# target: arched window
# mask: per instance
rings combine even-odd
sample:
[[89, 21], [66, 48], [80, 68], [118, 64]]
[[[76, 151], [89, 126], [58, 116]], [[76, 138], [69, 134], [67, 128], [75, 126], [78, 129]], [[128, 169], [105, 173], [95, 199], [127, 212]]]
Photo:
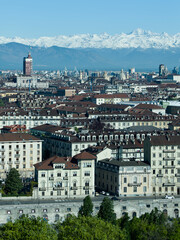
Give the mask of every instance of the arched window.
[[73, 187], [76, 187], [77, 186], [77, 182], [75, 181], [73, 181]]
[[55, 217], [55, 221], [59, 221], [59, 214], [56, 214]]
[[86, 181], [85, 184], [85, 186], [89, 186], [89, 181]]
[[132, 215], [133, 218], [137, 216], [137, 213], [135, 212], [133, 212]]
[[179, 218], [179, 210], [177, 209], [174, 210], [175, 218]]

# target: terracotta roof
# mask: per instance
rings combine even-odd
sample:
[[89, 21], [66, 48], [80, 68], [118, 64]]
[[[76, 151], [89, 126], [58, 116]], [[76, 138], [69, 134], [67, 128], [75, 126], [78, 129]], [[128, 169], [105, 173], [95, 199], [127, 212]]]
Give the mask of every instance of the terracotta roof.
[[26, 140], [25, 141], [29, 140], [30, 142], [30, 140], [37, 141], [41, 141], [41, 140], [29, 134], [25, 133], [3, 133], [5, 134], [0, 134], [0, 142], [13, 141], [22, 141]]
[[85, 151], [83, 152], [78, 154], [73, 157], [74, 159], [81, 160], [90, 160], [95, 159], [97, 158], [93, 155]]
[[63, 169], [79, 169], [79, 165], [78, 167], [77, 163], [70, 161], [73, 159], [70, 157], [64, 157], [54, 156], [52, 157], [47, 159], [42, 162], [35, 164], [34, 167], [38, 170], [51, 170], [55, 168], [53, 168], [53, 164], [55, 164], [60, 163], [65, 164], [65, 168]]
[[123, 93], [119, 93], [115, 94], [102, 94], [94, 95], [94, 98], [129, 98], [128, 95], [129, 94]]

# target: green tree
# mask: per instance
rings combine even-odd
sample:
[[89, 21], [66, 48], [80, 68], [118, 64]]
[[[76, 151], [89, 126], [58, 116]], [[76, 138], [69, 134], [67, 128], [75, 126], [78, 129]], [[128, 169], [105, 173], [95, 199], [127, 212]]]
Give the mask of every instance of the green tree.
[[114, 209], [113, 202], [110, 198], [106, 197], [105, 197], [102, 202], [100, 206], [99, 212], [98, 213], [98, 217], [105, 220], [106, 221], [111, 222], [115, 222], [116, 218], [116, 214], [114, 213]]
[[56, 232], [47, 222], [40, 218], [31, 218], [24, 215], [19, 219], [18, 219], [13, 223], [14, 222], [9, 222], [2, 226], [0, 226], [0, 239], [7, 240], [22, 240], [20, 239], [28, 240], [32, 240], [36, 239], [41, 240], [57, 240], [57, 234]]
[[78, 214], [82, 216], [91, 216], [93, 211], [93, 204], [91, 199], [89, 195], [85, 197], [83, 201], [83, 204], [80, 209]]
[[110, 240], [126, 240], [126, 236], [124, 232], [120, 230], [118, 226], [112, 225], [112, 224], [96, 217], [90, 217], [80, 216], [78, 217], [73, 216], [66, 218], [66, 220], [61, 224], [62, 223], [57, 223], [56, 228], [57, 226], [58, 238], [60, 240]]
[[5, 183], [4, 192], [9, 195], [17, 195], [19, 194], [23, 187], [22, 180], [20, 178], [19, 172], [14, 168], [12, 168], [9, 173], [6, 179]]

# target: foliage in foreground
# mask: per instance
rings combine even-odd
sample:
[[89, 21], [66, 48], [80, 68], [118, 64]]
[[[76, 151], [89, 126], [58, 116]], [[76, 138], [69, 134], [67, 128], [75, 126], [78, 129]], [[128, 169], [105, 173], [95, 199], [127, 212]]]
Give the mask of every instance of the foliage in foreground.
[[0, 239], [7, 240], [32, 240], [36, 239], [41, 240], [57, 240], [57, 235], [56, 231], [52, 228], [52, 226], [42, 219], [38, 217], [39, 218], [28, 218], [27, 216], [23, 215], [22, 217], [18, 219], [13, 223], [14, 222], [9, 222], [4, 225], [0, 227]]
[[78, 217], [72, 216], [67, 217], [63, 223], [59, 222], [55, 225], [51, 225], [42, 219], [38, 217], [39, 218], [31, 218], [23, 215], [22, 217], [14, 222], [10, 222], [0, 227], [0, 239], [7, 240], [35, 240], [33, 239], [42, 240], [46, 239], [49, 240], [180, 240], [180, 218], [176, 219], [169, 219], [165, 214], [155, 209], [150, 213], [146, 213], [138, 218], [134, 217], [133, 219], [130, 219], [127, 214], [120, 218], [112, 222], [106, 221], [101, 218], [89, 216], [83, 216], [79, 215]]

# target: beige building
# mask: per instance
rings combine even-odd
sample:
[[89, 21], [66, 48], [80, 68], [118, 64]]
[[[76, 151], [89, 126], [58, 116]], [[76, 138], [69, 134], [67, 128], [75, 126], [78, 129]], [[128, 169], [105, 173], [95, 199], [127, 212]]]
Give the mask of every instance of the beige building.
[[147, 137], [144, 142], [144, 157], [145, 161], [150, 163], [151, 167], [152, 179], [152, 191], [154, 195], [166, 195], [164, 194], [173, 195], [180, 195], [180, 136], [174, 136], [164, 135], [162, 136], [155, 136]]
[[84, 152], [77, 155], [72, 158], [68, 157], [62, 157], [54, 156], [40, 163], [35, 164], [35, 177], [38, 182], [38, 188], [35, 194], [38, 198], [66, 198], [85, 197], [86, 195], [95, 196], [95, 161], [96, 157], [94, 155]]
[[97, 163], [96, 176], [96, 185], [99, 191], [104, 191], [121, 196], [137, 196], [151, 195], [151, 172], [150, 165], [146, 164], [147, 163], [134, 161], [125, 162], [114, 160], [102, 160], [104, 161], [100, 161]]
[[8, 173], [11, 168], [15, 168], [18, 170], [22, 177], [33, 177], [34, 175], [34, 169], [33, 165], [38, 162], [42, 162], [42, 140], [39, 139], [31, 135], [24, 133], [6, 133], [4, 134], [0, 134], [0, 178], [2, 179], [6, 178], [6, 173]]

